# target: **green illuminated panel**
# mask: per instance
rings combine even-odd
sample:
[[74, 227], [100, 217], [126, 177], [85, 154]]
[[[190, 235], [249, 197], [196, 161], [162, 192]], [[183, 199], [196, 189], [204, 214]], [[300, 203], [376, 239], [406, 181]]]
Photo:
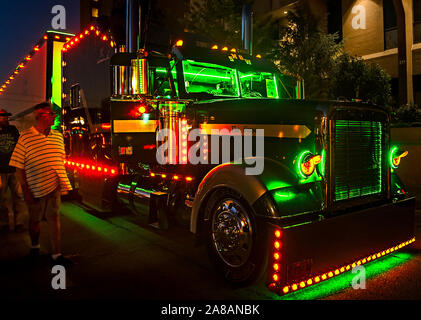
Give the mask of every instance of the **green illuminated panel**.
[[248, 98], [259, 98], [263, 97], [268, 98], [279, 98], [278, 88], [277, 84], [277, 80], [275, 76], [271, 73], [263, 72], [257, 72], [245, 73], [239, 72], [239, 76], [240, 80], [242, 96]]
[[335, 131], [333, 139], [335, 144], [334, 163], [335, 185], [335, 200], [337, 201], [378, 194], [382, 193], [383, 179], [384, 152], [383, 147], [384, 139], [383, 128], [381, 122], [344, 120], [337, 120], [335, 123]]
[[62, 66], [61, 51], [63, 47], [64, 43], [62, 42], [54, 41], [53, 44], [52, 79], [51, 78], [52, 86], [52, 90], [51, 103], [54, 110], [57, 114], [54, 125], [52, 127], [53, 129], [58, 130], [60, 129], [61, 121], [62, 93]]
[[239, 85], [237, 79], [237, 73], [235, 69], [213, 64], [196, 62], [189, 60], [187, 60], [182, 62], [186, 91], [189, 93], [209, 93], [218, 96], [230, 96], [239, 97], [240, 95]]

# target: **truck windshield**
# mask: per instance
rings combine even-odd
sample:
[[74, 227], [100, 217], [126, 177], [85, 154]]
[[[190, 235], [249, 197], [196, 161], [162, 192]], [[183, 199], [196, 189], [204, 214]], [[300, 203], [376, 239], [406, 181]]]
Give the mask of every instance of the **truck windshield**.
[[275, 76], [271, 73], [263, 72], [251, 72], [245, 73], [239, 72], [239, 76], [240, 80], [242, 96], [248, 98], [279, 98], [279, 94], [277, 81]]
[[207, 93], [216, 96], [223, 96], [238, 97], [240, 96], [236, 73], [235, 69], [230, 68], [219, 65], [212, 64], [192, 61], [193, 60], [184, 60], [182, 65], [183, 65], [184, 76], [186, 91], [189, 93]]

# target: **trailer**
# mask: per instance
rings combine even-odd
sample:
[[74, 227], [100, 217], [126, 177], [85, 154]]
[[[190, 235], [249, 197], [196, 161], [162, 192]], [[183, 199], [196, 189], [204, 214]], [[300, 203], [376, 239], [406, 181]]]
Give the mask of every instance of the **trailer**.
[[53, 108], [58, 114], [54, 127], [56, 129], [60, 129], [61, 123], [60, 114], [61, 116], [62, 88], [62, 78], [61, 51], [65, 42], [75, 35], [73, 34], [49, 30], [41, 38], [31, 49], [25, 57], [11, 73], [7, 80], [0, 85], [0, 107], [12, 112], [13, 114], [11, 118], [12, 123], [21, 131], [30, 127], [35, 121], [32, 116], [33, 106], [44, 101], [51, 101]]
[[[282, 295], [316, 284], [393, 252], [415, 241], [414, 228], [415, 197], [410, 196], [397, 174], [399, 163], [408, 153], [390, 142], [390, 116], [385, 108], [364, 103], [341, 101], [300, 101], [296, 85], [290, 78], [280, 74], [275, 66], [258, 55], [251, 56], [236, 48], [183, 38], [173, 40], [170, 46], [137, 48], [134, 52], [115, 43], [112, 36], [95, 26], [91, 26], [66, 42], [63, 48], [63, 132], [66, 140], [67, 170], [84, 203], [101, 211], [114, 210], [123, 204], [135, 211], [142, 212], [147, 208], [149, 223], [164, 229], [175, 223], [185, 225], [195, 234], [197, 243], [205, 246], [216, 269], [226, 280], [247, 285], [265, 276], [268, 288]], [[262, 163], [262, 170], [257, 174], [246, 174], [251, 167], [255, 168]], [[223, 156], [227, 149], [231, 151], [228, 157]], [[251, 141], [248, 151], [245, 144]]]

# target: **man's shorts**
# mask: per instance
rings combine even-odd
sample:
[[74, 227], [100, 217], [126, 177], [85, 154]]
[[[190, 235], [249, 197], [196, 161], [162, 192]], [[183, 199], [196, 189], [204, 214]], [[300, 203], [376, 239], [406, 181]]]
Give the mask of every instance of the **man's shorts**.
[[58, 187], [56, 190], [43, 197], [39, 198], [35, 198], [35, 203], [28, 205], [29, 217], [30, 224], [38, 223], [42, 220], [56, 220], [59, 216], [60, 207], [61, 203], [61, 195]]

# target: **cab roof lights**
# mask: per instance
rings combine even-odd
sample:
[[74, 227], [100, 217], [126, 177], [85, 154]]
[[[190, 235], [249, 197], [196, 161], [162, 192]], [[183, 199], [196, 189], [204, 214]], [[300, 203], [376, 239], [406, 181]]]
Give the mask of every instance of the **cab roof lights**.
[[73, 35], [71, 34], [66, 34], [59, 32], [48, 30], [41, 40], [36, 43], [37, 44], [32, 47], [32, 49], [18, 65], [13, 72], [9, 77], [4, 83], [0, 85], [0, 96], [11, 82], [10, 80], [14, 80], [15, 79], [15, 75], [18, 75], [21, 69], [23, 69], [29, 61], [31, 61], [34, 55], [40, 51], [40, 49], [45, 42], [45, 40], [48, 40], [50, 35], [51, 35], [51, 39], [56, 40], [65, 41], [65, 38], [59, 35]]
[[64, 44], [62, 51], [65, 52], [78, 44], [90, 34], [94, 34], [103, 41], [108, 43], [111, 48], [115, 48], [116, 44], [112, 38], [112, 37], [106, 34], [101, 32], [97, 26], [92, 25], [87, 28], [83, 30], [78, 34], [70, 38], [66, 38], [67, 42]]

